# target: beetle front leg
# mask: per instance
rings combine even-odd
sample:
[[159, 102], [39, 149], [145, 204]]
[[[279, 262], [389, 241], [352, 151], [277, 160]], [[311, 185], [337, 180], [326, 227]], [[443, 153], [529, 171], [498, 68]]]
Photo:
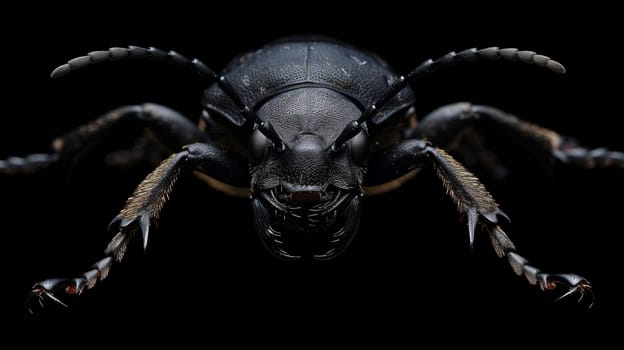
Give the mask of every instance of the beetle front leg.
[[177, 179], [183, 164], [189, 157], [189, 152], [185, 150], [171, 156], [163, 162], [139, 184], [132, 196], [128, 198], [125, 206], [111, 224], [120, 221], [119, 231], [109, 243], [104, 253], [105, 257], [80, 276], [75, 278], [53, 278], [36, 283], [27, 298], [27, 306], [30, 313], [32, 301], [36, 298], [43, 307], [42, 299], [47, 298], [61, 305], [66, 306], [57, 295], [61, 293], [80, 295], [85, 289], [93, 288], [97, 282], [106, 278], [114, 260], [120, 262], [123, 258], [130, 240], [137, 232], [137, 228], [142, 231], [144, 244], [146, 249], [150, 223], [153, 218], [157, 218], [161, 209], [168, 197]]
[[41, 301], [46, 298], [63, 305], [65, 304], [56, 296], [61, 293], [72, 294], [80, 294], [85, 290], [94, 287], [97, 282], [106, 278], [114, 260], [120, 262], [123, 258], [130, 240], [140, 231], [142, 235], [143, 246], [146, 250], [152, 220], [157, 219], [161, 210], [168, 198], [182, 170], [200, 169], [216, 179], [233, 183], [238, 185], [248, 180], [247, 162], [210, 144], [196, 143], [187, 146], [180, 152], [172, 155], [164, 161], [141, 182], [126, 203], [124, 207], [111, 223], [119, 225], [119, 231], [112, 239], [104, 252], [105, 256], [79, 277], [66, 279], [60, 278], [48, 279], [35, 284], [27, 299], [27, 306], [30, 311], [33, 300]]
[[539, 269], [529, 264], [528, 260], [516, 252], [515, 246], [505, 232], [497, 225], [487, 225], [486, 228], [490, 236], [493, 247], [498, 257], [506, 257], [516, 275], [524, 276], [530, 284], [537, 285], [543, 290], [555, 290], [559, 285], [569, 290], [557, 299], [558, 300], [577, 294], [579, 295], [579, 304], [587, 294], [590, 298], [589, 308], [593, 307], [594, 302], [593, 289], [587, 279], [575, 274], [552, 274], [543, 272]]
[[383, 182], [406, 173], [412, 169], [427, 164], [433, 166], [447, 193], [457, 205], [458, 210], [467, 216], [470, 246], [473, 247], [475, 230], [478, 223], [482, 224], [488, 231], [495, 249], [498, 255], [507, 257], [515, 272], [524, 275], [531, 284], [538, 285], [544, 290], [551, 290], [561, 285], [569, 289], [559, 298], [563, 298], [576, 293], [583, 295], [591, 292], [591, 286], [585, 278], [572, 274], [553, 274], [541, 272], [541, 270], [529, 264], [527, 260], [518, 254], [515, 247], [511, 241], [499, 226], [499, 216], [507, 218], [493, 198], [478, 179], [462, 165], [445, 152], [422, 140], [408, 140], [378, 153], [369, 159], [368, 177], [374, 182]]
[[455, 202], [459, 211], [466, 214], [468, 218], [469, 239], [471, 248], [474, 242], [475, 229], [480, 219], [493, 224], [498, 224], [498, 216], [507, 217], [499, 208], [496, 202], [477, 178], [458, 162], [444, 151], [436, 148], [426, 141], [420, 140], [407, 140], [400, 144], [391, 147], [372, 156], [369, 162], [369, 166], [367, 176], [372, 183], [382, 183], [401, 176], [415, 168], [420, 167], [426, 162], [433, 165], [448, 194]]

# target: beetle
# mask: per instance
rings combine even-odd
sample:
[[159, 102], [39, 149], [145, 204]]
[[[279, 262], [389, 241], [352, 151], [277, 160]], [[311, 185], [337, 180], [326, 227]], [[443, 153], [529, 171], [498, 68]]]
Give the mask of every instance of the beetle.
[[[280, 260], [312, 259], [323, 260], [335, 258], [347, 248], [358, 230], [362, 197], [394, 190], [414, 177], [422, 167], [433, 167], [447, 194], [467, 219], [469, 242], [472, 247], [478, 223], [488, 233], [497, 256], [506, 258], [515, 272], [543, 290], [552, 290], [560, 286], [567, 289], [560, 298], [575, 294], [593, 296], [591, 284], [580, 275], [543, 272], [518, 253], [514, 245], [499, 224], [507, 217], [478, 178], [447, 152], [465, 129], [485, 125], [492, 127], [526, 146], [561, 162], [586, 168], [613, 166], [624, 167], [624, 153], [601, 148], [590, 150], [555, 132], [527, 122], [494, 107], [461, 103], [442, 106], [417, 121], [414, 111], [415, 97], [410, 85], [423, 77], [463, 62], [498, 60], [534, 65], [560, 74], [566, 72], [562, 65], [546, 56], [513, 48], [493, 47], [452, 52], [434, 60], [428, 59], [404, 76], [398, 75], [378, 56], [332, 39], [316, 37], [291, 37], [270, 43], [258, 50], [235, 58], [220, 75], [197, 59], [190, 59], [176, 52], [135, 46], [112, 48], [72, 59], [54, 70], [50, 76], [56, 78], [90, 65], [127, 59], [140, 59], [160, 61], [187, 68], [211, 83], [202, 96], [203, 113], [197, 125], [176, 111], [157, 104], [145, 104], [120, 107], [54, 140], [51, 153], [8, 158], [0, 162], [0, 173], [10, 174], [32, 172], [75, 156], [79, 151], [127, 121], [132, 120], [151, 130], [168, 149], [177, 150], [161, 162], [139, 185], [110, 225], [119, 229], [106, 248], [103, 257], [77, 278], [52, 278], [34, 284], [26, 302], [50, 300], [65, 306], [58, 293], [79, 294], [106, 278], [113, 263], [121, 261], [132, 238], [140, 233], [146, 250], [152, 223], [159, 215], [181, 172], [191, 171], [214, 188], [231, 195], [250, 198], [255, 228], [267, 251]], [[473, 162], [495, 170], [478, 147], [463, 145], [457, 152], [471, 156]], [[155, 150], [147, 147], [141, 150], [146, 156]]]

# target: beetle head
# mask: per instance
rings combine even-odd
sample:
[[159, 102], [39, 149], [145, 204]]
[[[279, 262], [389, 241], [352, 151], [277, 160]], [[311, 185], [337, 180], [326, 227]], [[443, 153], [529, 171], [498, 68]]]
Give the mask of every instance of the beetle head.
[[340, 152], [331, 152], [331, 146], [341, 129], [361, 113], [360, 109], [345, 97], [331, 90], [320, 88], [301, 88], [280, 94], [266, 102], [258, 111], [260, 118], [269, 122], [283, 144], [270, 141], [261, 130], [255, 130], [250, 141], [252, 164], [252, 203], [256, 228], [268, 250], [279, 258], [288, 259], [311, 256], [317, 259], [329, 259], [335, 257], [347, 247], [357, 230], [360, 214], [359, 198], [362, 192], [362, 183], [368, 148], [366, 131], [351, 139]]

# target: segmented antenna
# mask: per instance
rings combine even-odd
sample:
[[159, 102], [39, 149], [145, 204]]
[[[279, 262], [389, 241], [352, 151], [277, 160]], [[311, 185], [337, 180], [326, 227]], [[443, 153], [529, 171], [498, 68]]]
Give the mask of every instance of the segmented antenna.
[[566, 71], [563, 65], [547, 56], [541, 55], [531, 51], [521, 51], [515, 48], [508, 48], [488, 47], [490, 48], [479, 49], [473, 48], [462, 51], [458, 53], [451, 52], [435, 60], [428, 59], [406, 76], [408, 81], [436, 72], [437, 70], [447, 68], [463, 61], [470, 62], [475, 62], [483, 60], [495, 61], [501, 59], [505, 61], [516, 62], [527, 64], [533, 64], [539, 67], [546, 68], [558, 74], [562, 74]]
[[205, 78], [211, 81], [216, 81], [218, 76], [213, 70], [197, 59], [190, 59], [174, 51], [167, 52], [153, 47], [145, 48], [137, 46], [130, 46], [127, 48], [115, 47], [102, 51], [94, 51], [89, 53], [85, 56], [81, 56], [70, 60], [65, 64], [58, 67], [51, 72], [51, 77], [55, 78], [63, 76], [73, 71], [95, 64], [126, 59], [144, 59], [156, 61], [165, 61], [174, 65], [185, 67]]
[[249, 123], [258, 124], [258, 130], [264, 134], [267, 138], [273, 142], [276, 150], [285, 150], [286, 144], [277, 133], [269, 121], [264, 121], [258, 117], [256, 113], [249, 107], [244, 102], [227, 78], [220, 76], [198, 59], [190, 59], [174, 51], [167, 52], [154, 47], [145, 48], [137, 46], [128, 46], [128, 48], [114, 47], [107, 50], [90, 52], [85, 56], [81, 56], [70, 60], [65, 64], [58, 67], [51, 72], [51, 77], [55, 78], [63, 76], [73, 71], [95, 64], [111, 61], [116, 61], [126, 59], [143, 59], [167, 62], [177, 66], [185, 67], [204, 78], [212, 82], [217, 82], [220, 89], [235, 103]]
[[466, 62], [471, 63], [486, 60], [493, 61], [501, 59], [505, 61], [516, 62], [535, 65], [539, 67], [546, 68], [558, 74], [562, 74], [566, 71], [563, 65], [547, 56], [541, 55], [531, 51], [521, 51], [515, 48], [506, 48], [491, 47], [482, 49], [471, 48], [457, 53], [453, 51], [435, 60], [429, 59], [425, 61], [405, 76], [401, 76], [383, 93], [381, 97], [368, 107], [360, 116], [357, 120], [351, 122], [343, 129], [330, 148], [331, 152], [337, 152], [343, 148], [347, 141], [356, 136], [362, 129], [363, 124], [373, 119], [377, 114], [378, 110], [382, 107], [410, 83], [420, 78], [453, 66], [461, 62]]

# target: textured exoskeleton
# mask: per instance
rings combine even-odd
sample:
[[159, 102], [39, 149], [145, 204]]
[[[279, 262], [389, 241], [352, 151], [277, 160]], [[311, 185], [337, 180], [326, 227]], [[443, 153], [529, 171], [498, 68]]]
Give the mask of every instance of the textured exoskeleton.
[[[409, 85], [421, 77], [464, 61], [499, 60], [533, 65], [564, 74], [562, 65], [546, 56], [510, 48], [470, 49], [426, 61], [404, 76], [397, 75], [377, 56], [342, 43], [323, 38], [302, 37], [284, 39], [237, 58], [219, 75], [198, 60], [191, 60], [175, 52], [134, 46], [91, 52], [55, 69], [51, 76], [57, 77], [92, 64], [129, 58], [163, 61], [188, 68], [211, 83], [202, 97], [203, 112], [198, 125], [172, 110], [154, 103], [121, 107], [56, 139], [51, 153], [9, 158], [0, 162], [0, 173], [16, 173], [36, 170], [50, 164], [72, 158], [78, 151], [129, 120], [137, 121], [159, 138], [160, 144], [177, 151], [162, 161], [158, 167], [141, 182], [112, 224], [118, 231], [105, 250], [105, 256], [78, 278], [45, 280], [34, 285], [28, 300], [48, 298], [60, 303], [56, 293], [79, 294], [106, 277], [114, 261], [121, 261], [131, 238], [140, 231], [146, 248], [151, 224], [158, 216], [181, 171], [192, 170], [212, 187], [229, 194], [251, 199], [255, 228], [268, 251], [280, 260], [331, 259], [345, 250], [358, 230], [362, 196], [384, 193], [396, 188], [413, 177], [420, 167], [433, 167], [447, 193], [467, 219], [470, 245], [472, 245], [478, 223], [488, 233], [497, 254], [507, 259], [515, 272], [546, 291], [562, 284], [568, 291], [562, 296], [591, 293], [591, 286], [585, 278], [572, 274], [554, 274], [542, 272], [520, 255], [500, 225], [505, 215], [479, 180], [465, 167], [446, 152], [463, 129], [485, 125], [553, 159], [583, 167], [624, 166], [624, 153], [601, 149], [589, 150], [552, 131], [526, 122], [493, 107], [459, 103], [443, 106], [417, 121], [414, 112], [415, 95]], [[492, 168], [478, 149], [462, 149], [460, 153], [472, 153], [473, 161]], [[154, 152], [149, 143], [143, 143], [142, 153]], [[120, 155], [112, 161], [122, 163], [128, 160]]]

